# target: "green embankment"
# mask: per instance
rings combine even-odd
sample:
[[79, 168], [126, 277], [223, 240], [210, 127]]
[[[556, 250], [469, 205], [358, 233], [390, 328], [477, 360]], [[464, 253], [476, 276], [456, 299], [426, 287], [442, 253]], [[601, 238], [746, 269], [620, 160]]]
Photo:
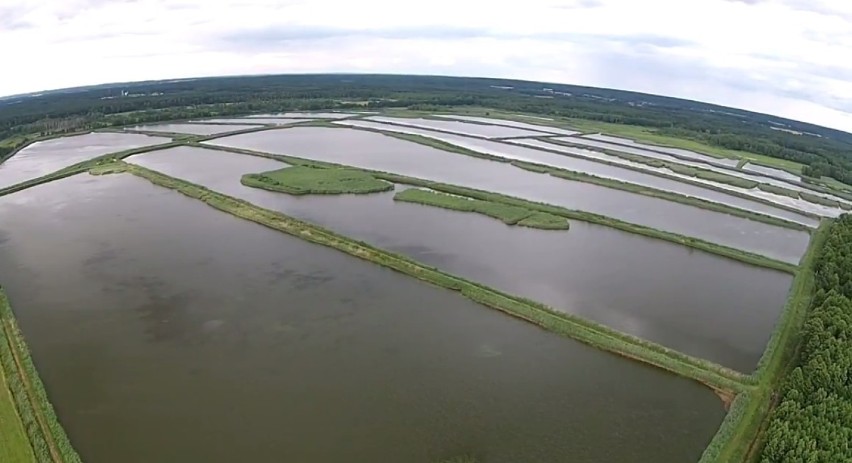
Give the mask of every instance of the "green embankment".
[[549, 230], [567, 230], [569, 225], [567, 220], [558, 216], [521, 207], [480, 200], [421, 189], [409, 189], [396, 193], [394, 200], [419, 204], [466, 212], [472, 212], [488, 216], [502, 221], [508, 225], [516, 225]]
[[28, 439], [37, 461], [59, 463], [80, 463], [80, 458], [71, 445], [48, 399], [43, 385], [31, 359], [22, 334], [18, 328], [5, 294], [0, 288], [0, 364], [18, 412], [27, 434]]
[[765, 350], [752, 377], [755, 386], [737, 396], [720, 428], [703, 455], [699, 463], [745, 462], [752, 448], [759, 448], [762, 438], [761, 431], [765, 424], [771, 405], [773, 394], [794, 359], [807, 312], [814, 295], [814, 275], [817, 259], [829, 234], [832, 222], [826, 219], [814, 234], [792, 283], [784, 309], [772, 333]]
[[778, 195], [789, 197], [795, 199], [799, 199], [799, 191], [792, 190], [774, 185], [765, 183], [761, 183], [756, 187], [763, 191]]
[[[359, 169], [372, 175], [377, 178], [391, 182], [405, 184], [470, 198], [519, 206], [563, 217], [569, 220], [575, 220], [605, 226], [651, 238], [667, 241], [733, 259], [747, 264], [769, 268], [789, 273], [795, 273], [796, 265], [784, 262], [757, 254], [698, 239], [656, 229], [589, 212], [568, 209], [563, 207], [531, 201], [491, 192], [441, 183], [390, 173], [365, 169]], [[301, 165], [321, 167], [353, 168], [348, 166], [250, 150], [210, 145], [192, 145], [205, 148], [275, 159], [293, 165]]]
[[740, 159], [736, 166], [736, 169], [741, 170], [743, 170], [744, 166], [749, 162], [747, 159]]
[[511, 163], [520, 168], [538, 173], [549, 174], [553, 176], [569, 180], [585, 182], [642, 195], [693, 206], [712, 211], [766, 223], [771, 225], [806, 231], [812, 230], [808, 226], [781, 218], [755, 212], [680, 194], [663, 190], [659, 190], [613, 179], [599, 177], [589, 174], [577, 172], [521, 161], [515, 161]]
[[318, 194], [365, 194], [386, 191], [393, 189], [393, 184], [376, 178], [366, 172], [354, 169], [338, 168], [318, 168], [307, 166], [294, 166], [256, 174], [247, 174], [242, 176], [241, 183], [247, 186], [295, 195]]
[[804, 200], [816, 204], [831, 207], [837, 208], [841, 206], [840, 202], [822, 197], [817, 195], [811, 194], [804, 192], [800, 192], [799, 197]]
[[4, 371], [0, 367], [0, 462], [9, 463], [36, 463], [30, 443], [22, 423], [5, 377]]
[[699, 359], [581, 318], [554, 310], [544, 305], [521, 297], [513, 296], [417, 262], [405, 256], [392, 253], [332, 232], [328, 230], [214, 191], [134, 165], [129, 165], [125, 168], [133, 174], [146, 179], [156, 185], [172, 189], [192, 198], [200, 200], [214, 208], [320, 245], [331, 247], [346, 253], [450, 290], [454, 290], [475, 301], [589, 345], [662, 368], [703, 383], [725, 394], [737, 393], [745, 389], [750, 380], [748, 376], [705, 360]]

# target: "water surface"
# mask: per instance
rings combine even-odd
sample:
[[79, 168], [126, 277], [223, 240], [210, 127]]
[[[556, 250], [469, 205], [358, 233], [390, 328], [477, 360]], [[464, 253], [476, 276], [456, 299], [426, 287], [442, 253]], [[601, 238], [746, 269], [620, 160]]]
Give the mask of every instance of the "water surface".
[[469, 452], [490, 463], [573, 461], [696, 461], [725, 413], [713, 393], [698, 384], [570, 341], [446, 291], [351, 257], [215, 211], [204, 204], [125, 174], [105, 177], [77, 176], [0, 198], [0, 274], [51, 399], [76, 448], [86, 463], [282, 461], [326, 462], [359, 461], [430, 463]]
[[743, 165], [742, 169], [759, 174], [769, 175], [796, 182], [800, 181], [800, 177], [785, 170], [769, 167], [748, 162]]
[[210, 119], [195, 121], [190, 121], [192, 122], [228, 124], [262, 124], [283, 125], [287, 125], [310, 121], [313, 119], [302, 119], [268, 118], [255, 117], [251, 118], [230, 118]]
[[129, 134], [106, 132], [94, 132], [88, 134], [51, 139], [31, 144], [0, 165], [0, 189], [43, 176], [84, 161], [109, 153], [163, 143], [169, 143], [171, 139], [138, 134]]
[[210, 135], [248, 129], [254, 128], [258, 125], [214, 124], [177, 123], [171, 124], [161, 124], [136, 126], [126, 128], [129, 130], [134, 130], [154, 132], [177, 133], [200, 135]]
[[132, 156], [128, 161], [322, 226], [354, 238], [511, 293], [521, 295], [653, 341], [746, 372], [752, 371], [763, 351], [771, 331], [784, 304], [791, 275], [747, 265], [669, 243], [572, 220], [570, 232], [547, 231], [507, 226], [496, 220], [476, 215], [393, 201], [393, 192], [365, 195], [334, 195], [290, 196], [240, 185], [241, 174], [278, 169], [286, 165], [270, 159], [203, 149], [182, 147]]
[[659, 152], [672, 154], [712, 163], [717, 163], [732, 166], [736, 166], [740, 160], [727, 158], [720, 158], [685, 149], [647, 144], [636, 142], [635, 140], [601, 134], [592, 134], [590, 135], [585, 135], [581, 138], [596, 140], [617, 145], [629, 145], [650, 153]]
[[499, 119], [484, 117], [457, 115], [435, 115], [438, 117], [464, 121], [476, 122], [493, 125], [514, 127], [539, 132], [545, 132], [551, 134], [558, 134], [567, 136], [579, 134], [581, 132], [556, 127], [534, 124], [504, 119]]
[[399, 118], [380, 116], [370, 116], [365, 119], [377, 122], [397, 124], [405, 126], [429, 129], [487, 138], [516, 137], [548, 135], [543, 132], [521, 129], [512, 127], [493, 125], [487, 125], [445, 120], [438, 120], [418, 118]]
[[575, 182], [527, 171], [504, 163], [455, 154], [376, 133], [356, 130], [314, 127], [298, 127], [225, 137], [207, 143], [214, 145], [229, 146], [278, 153], [384, 171], [485, 190], [596, 213], [644, 225], [763, 254], [790, 262], [798, 262], [808, 243], [809, 234], [681, 204], [581, 182]]

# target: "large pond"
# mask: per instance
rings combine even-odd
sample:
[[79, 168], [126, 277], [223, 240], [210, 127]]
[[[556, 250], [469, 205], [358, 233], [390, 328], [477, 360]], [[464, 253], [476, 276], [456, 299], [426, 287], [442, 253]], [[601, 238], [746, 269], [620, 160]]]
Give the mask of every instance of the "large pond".
[[752, 370], [762, 353], [785, 300], [791, 277], [787, 274], [754, 267], [684, 247], [574, 220], [569, 232], [512, 227], [486, 217], [407, 203], [393, 201], [393, 192], [380, 194], [298, 197], [242, 186], [240, 175], [281, 168], [287, 165], [269, 159], [205, 149], [181, 147], [133, 156], [128, 161], [325, 227], [504, 291], [526, 297], [688, 353], [747, 372]]
[[693, 382], [562, 338], [446, 291], [351, 257], [215, 211], [204, 204], [125, 174], [105, 177], [77, 176], [0, 198], [0, 276], [61, 422], [86, 463], [281, 461], [329, 462], [358, 461], [430, 463], [469, 453], [491, 463], [554, 461], [696, 461], [719, 424], [725, 410], [711, 391]]
[[551, 134], [556, 134], [568, 136], [575, 135], [581, 133], [576, 131], [555, 127], [503, 119], [497, 119], [484, 117], [457, 115], [436, 115], [439, 117], [457, 120], [475, 122], [485, 124], [497, 125], [513, 127], [541, 132], [545, 132]]
[[405, 126], [437, 130], [465, 135], [489, 138], [514, 137], [523, 137], [547, 135], [547, 133], [505, 126], [489, 125], [448, 120], [438, 120], [418, 118], [397, 118], [381, 116], [370, 116], [365, 119], [377, 122], [397, 124]]
[[[818, 226], [819, 221], [798, 213], [691, 184], [636, 170], [636, 168], [646, 171], [666, 169], [655, 169], [644, 165], [601, 153], [597, 156], [585, 154], [597, 152], [550, 143], [537, 139], [514, 139], [507, 142], [501, 142], [435, 132], [413, 128], [403, 127], [402, 133], [411, 133], [443, 141], [468, 149], [512, 160], [528, 161], [578, 172], [587, 173], [598, 177], [607, 178], [702, 199], [789, 220], [814, 227]], [[389, 131], [395, 131], [398, 127], [392, 125], [353, 120], [339, 123], [344, 125]], [[633, 169], [597, 162], [596, 159], [606, 160], [604, 157], [614, 158], [614, 163], [634, 167]], [[566, 156], [555, 152], [574, 154], [576, 156]], [[576, 157], [581, 156], [590, 160]]]
[[170, 142], [169, 138], [154, 137], [140, 134], [128, 134], [104, 132], [95, 132], [82, 135], [52, 139], [31, 144], [0, 165], [0, 189], [43, 176], [73, 165], [102, 155], [129, 149]]
[[339, 128], [300, 127], [233, 136], [214, 140], [212, 144], [279, 153], [385, 171], [502, 193], [523, 198], [601, 214], [648, 226], [763, 254], [789, 262], [798, 262], [808, 243], [809, 234], [681, 204], [581, 182], [575, 182], [527, 171], [508, 164], [455, 154], [372, 132]]
[[211, 135], [229, 132], [254, 128], [259, 127], [256, 125], [216, 124], [176, 123], [170, 124], [142, 125], [126, 128], [129, 130], [170, 133], [177, 133], [199, 135]]

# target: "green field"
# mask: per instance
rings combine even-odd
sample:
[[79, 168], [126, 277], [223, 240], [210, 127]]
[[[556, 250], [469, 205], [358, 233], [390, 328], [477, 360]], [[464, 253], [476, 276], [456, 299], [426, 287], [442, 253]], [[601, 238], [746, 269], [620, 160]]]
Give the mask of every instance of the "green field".
[[0, 367], [0, 462], [7, 463], [30, 463], [36, 461], [31, 448], [30, 443], [22, 424], [7, 384], [3, 370]]
[[409, 189], [399, 192], [394, 196], [394, 200], [439, 207], [464, 212], [472, 212], [488, 216], [502, 221], [508, 225], [516, 225], [549, 230], [567, 230], [570, 226], [565, 218], [544, 212], [537, 211], [522, 207], [495, 202], [480, 200], [422, 189]]
[[248, 186], [295, 195], [318, 194], [365, 194], [392, 190], [393, 184], [377, 179], [368, 173], [354, 169], [337, 168], [321, 169], [304, 166], [296, 166], [255, 174], [247, 174], [242, 177], [242, 183]]

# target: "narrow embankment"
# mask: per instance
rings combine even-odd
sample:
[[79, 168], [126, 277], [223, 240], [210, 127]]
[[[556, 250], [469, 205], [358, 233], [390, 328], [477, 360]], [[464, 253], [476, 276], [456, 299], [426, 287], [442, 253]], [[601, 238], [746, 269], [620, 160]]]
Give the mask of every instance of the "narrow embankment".
[[0, 288], [0, 362], [11, 393], [36, 458], [40, 462], [69, 463], [80, 463], [80, 457], [73, 448], [52, 407], [47, 398], [47, 394], [34, 366], [22, 334], [18, 328], [5, 293]]
[[200, 200], [214, 208], [320, 245], [331, 247], [346, 253], [450, 290], [454, 290], [475, 301], [567, 337], [575, 339], [595, 347], [646, 363], [698, 381], [718, 391], [736, 393], [746, 389], [749, 382], [748, 376], [705, 360], [695, 358], [665, 347], [553, 309], [531, 300], [507, 294], [420, 263], [407, 257], [389, 252], [271, 210], [261, 208], [245, 201], [224, 195], [194, 184], [134, 165], [124, 165], [127, 171], [156, 185], [172, 189], [192, 198]]

